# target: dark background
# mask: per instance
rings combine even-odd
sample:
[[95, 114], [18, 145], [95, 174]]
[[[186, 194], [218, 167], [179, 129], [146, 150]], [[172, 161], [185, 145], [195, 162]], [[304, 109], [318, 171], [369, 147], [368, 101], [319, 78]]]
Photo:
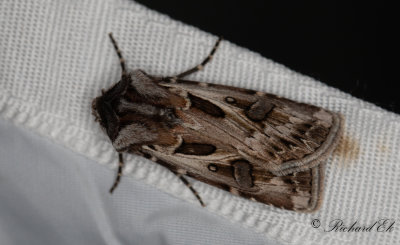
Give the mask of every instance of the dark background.
[[359, 98], [369, 101], [391, 111], [400, 113], [400, 100], [397, 95], [399, 90], [394, 88], [392, 79], [383, 78], [381, 50], [377, 40], [382, 38], [378, 33], [381, 7], [374, 3], [347, 1], [343, 2], [333, 1], [228, 1], [221, 0], [181, 1], [174, 0], [164, 1], [149, 1], [139, 0], [138, 2], [152, 9], [168, 15], [173, 18], [224, 38], [234, 43], [259, 53], [263, 56], [280, 63], [296, 71], [310, 76]]

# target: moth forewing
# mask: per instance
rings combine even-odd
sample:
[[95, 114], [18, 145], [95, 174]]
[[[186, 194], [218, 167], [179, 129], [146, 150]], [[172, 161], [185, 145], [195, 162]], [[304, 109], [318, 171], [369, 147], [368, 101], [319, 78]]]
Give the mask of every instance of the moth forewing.
[[[184, 80], [182, 78], [202, 68], [210, 60], [218, 45], [218, 41], [209, 55], [201, 64], [178, 75], [164, 78], [149, 75], [140, 70], [126, 72], [121, 53], [113, 39], [114, 45], [121, 60], [122, 76], [120, 81], [93, 101], [93, 113], [107, 133], [115, 149], [119, 152], [134, 153], [148, 158], [166, 167], [179, 176], [203, 204], [199, 195], [182, 175], [186, 175], [246, 198], [260, 202], [291, 210], [304, 211], [312, 211], [318, 208], [321, 198], [324, 166], [323, 162], [336, 145], [341, 131], [340, 115], [315, 106], [295, 102], [272, 94], [234, 87]], [[121, 175], [123, 162], [120, 156], [120, 166], [117, 180], [111, 190], [115, 188]]]
[[[191, 101], [192, 110], [186, 110], [185, 112], [188, 121], [201, 122], [202, 127], [197, 126], [195, 133], [204, 135], [216, 142], [223, 137], [225, 147], [230, 146], [254, 165], [280, 176], [316, 166], [329, 155], [336, 145], [340, 134], [341, 126], [339, 114], [328, 111], [321, 108], [296, 102], [271, 94], [258, 92], [253, 90], [244, 89], [208, 83], [202, 83], [201, 87], [193, 81], [177, 80], [176, 83], [161, 83], [160, 85], [168, 88], [172, 91], [185, 91], [187, 100]], [[192, 102], [195, 97], [196, 103]], [[204, 128], [206, 124], [210, 126]]]

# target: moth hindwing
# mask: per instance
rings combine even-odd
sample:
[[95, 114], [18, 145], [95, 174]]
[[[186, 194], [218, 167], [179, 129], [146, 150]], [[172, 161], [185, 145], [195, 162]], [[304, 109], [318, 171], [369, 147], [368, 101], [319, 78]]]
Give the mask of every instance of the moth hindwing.
[[341, 117], [337, 114], [315, 106], [299, 103], [271, 94], [233, 87], [185, 80], [185, 77], [203, 68], [211, 60], [220, 42], [220, 38], [209, 55], [201, 64], [180, 74], [170, 77], [160, 77], [149, 75], [142, 70], [126, 71], [125, 63], [114, 39], [110, 33], [111, 40], [120, 59], [122, 75], [119, 81], [92, 101], [93, 113], [108, 136], [119, 155], [119, 165], [117, 178], [110, 192], [115, 189], [121, 176], [123, 164], [122, 153], [133, 153], [150, 159], [166, 167], [176, 174], [192, 191], [203, 206], [202, 198], [189, 184], [184, 175], [189, 176], [240, 196], [263, 203], [286, 209], [300, 211], [313, 211], [318, 208], [322, 197], [324, 166], [324, 161], [336, 146], [341, 132]]

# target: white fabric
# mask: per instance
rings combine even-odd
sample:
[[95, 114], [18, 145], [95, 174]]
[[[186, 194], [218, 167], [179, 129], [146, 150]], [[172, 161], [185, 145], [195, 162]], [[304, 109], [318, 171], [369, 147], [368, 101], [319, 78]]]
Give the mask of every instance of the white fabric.
[[169, 245], [185, 244], [208, 245], [278, 244], [266, 237], [248, 229], [243, 229], [240, 225], [229, 222], [225, 219], [187, 202], [180, 200], [132, 178], [124, 178], [119, 188], [112, 196], [107, 192], [116, 173], [96, 162], [56, 144], [25, 129], [18, 128], [0, 118], [0, 154], [1, 158], [0, 179], [0, 245], [73, 245], [77, 244], [92, 245], [108, 244]]
[[[326, 232], [321, 228], [311, 228], [311, 220], [317, 217], [325, 228], [331, 220], [342, 219], [348, 226], [355, 221], [362, 225], [368, 225], [384, 217], [399, 222], [400, 184], [400, 117], [297, 73], [247, 50], [223, 41], [213, 60], [203, 71], [191, 76], [193, 80], [238, 86], [268, 92], [342, 113], [345, 119], [345, 132], [339, 148], [327, 161], [325, 196], [321, 210], [313, 214], [300, 214], [248, 201], [202, 183], [191, 180], [207, 205], [203, 210], [190, 191], [169, 171], [147, 160], [131, 155], [126, 157], [127, 163], [121, 185], [110, 198], [107, 193], [115, 172], [117, 156], [108, 140], [91, 115], [91, 100], [100, 94], [100, 89], [108, 87], [119, 79], [120, 73], [118, 60], [107, 36], [107, 32], [113, 32], [130, 69], [139, 68], [153, 75], [169, 75], [176, 74], [198, 63], [209, 51], [217, 38], [129, 1], [95, 0], [73, 1], [22, 1], [2, 0], [0, 4], [0, 117], [77, 153], [65, 162], [52, 155], [55, 166], [43, 168], [41, 176], [36, 178], [37, 171], [29, 160], [19, 160], [17, 164], [10, 164], [11, 157], [0, 155], [0, 197], [8, 202], [0, 207], [0, 244], [24, 244], [5, 240], [13, 234], [6, 227], [16, 219], [32, 222], [35, 229], [23, 233], [27, 242], [34, 238], [37, 232], [44, 232], [34, 224], [43, 223], [53, 234], [48, 243], [54, 242], [58, 235], [74, 237], [73, 233], [64, 233], [63, 221], [71, 214], [62, 212], [65, 208], [76, 215], [74, 226], [92, 225], [98, 227], [82, 227], [93, 239], [84, 243], [100, 244], [97, 237], [104, 237], [103, 244], [131, 243], [129, 234], [142, 234], [143, 231], [132, 226], [124, 226], [133, 220], [123, 220], [123, 214], [142, 209], [146, 211], [158, 199], [143, 194], [138, 196], [130, 190], [145, 182], [149, 187], [140, 186], [144, 191], [155, 187], [180, 199], [180, 209], [152, 214], [156, 221], [175, 213], [189, 218], [193, 212], [184, 213], [187, 206], [196, 211], [197, 220], [207, 220], [211, 213], [224, 218], [229, 229], [221, 231], [220, 241], [235, 244], [227, 234], [236, 234], [238, 230], [234, 223], [250, 234], [259, 233], [240, 243], [263, 243], [270, 239], [283, 243], [300, 244], [397, 244], [400, 239], [399, 230], [395, 223], [393, 232]], [[63, 189], [52, 190], [59, 200], [70, 196], [78, 199], [68, 199], [67, 207], [54, 207], [53, 197], [37, 190], [44, 185], [60, 188], [56, 183], [63, 177], [62, 169], [76, 169], [76, 177], [64, 181], [75, 194], [63, 193]], [[45, 212], [35, 213], [37, 209], [9, 214], [3, 212], [22, 202], [29, 202], [41, 199]], [[186, 232], [196, 232], [171, 223], [169, 229], [173, 237], [180, 241], [195, 235]], [[204, 222], [198, 226], [192, 223], [187, 225], [198, 227], [204, 240], [195, 240], [193, 244], [206, 244], [210, 230], [217, 236], [216, 229]], [[84, 203], [86, 212], [92, 212], [94, 223], [81, 221], [80, 203]], [[102, 170], [93, 164], [78, 159], [82, 156], [108, 167], [109, 171]], [[119, 207], [122, 211], [117, 220], [113, 215]], [[165, 196], [166, 203], [173, 202], [171, 196]], [[23, 181], [27, 175], [35, 183]], [[90, 168], [96, 169], [92, 175], [88, 174]], [[137, 203], [138, 198], [150, 200]], [[16, 222], [14, 233], [20, 228]], [[2, 145], [7, 144], [2, 134]], [[17, 198], [23, 192], [23, 199]], [[127, 227], [127, 231], [119, 233]]]

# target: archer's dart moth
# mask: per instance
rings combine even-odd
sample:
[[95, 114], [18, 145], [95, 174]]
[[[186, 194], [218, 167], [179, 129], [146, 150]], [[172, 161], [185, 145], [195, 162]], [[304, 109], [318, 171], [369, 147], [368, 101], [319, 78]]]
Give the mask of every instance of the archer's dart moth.
[[228, 86], [197, 82], [183, 79], [188, 75], [200, 70], [211, 60], [221, 40], [218, 40], [208, 57], [199, 65], [180, 74], [170, 77], [159, 77], [150, 75], [141, 70], [126, 72], [124, 60], [110, 32], [110, 37], [121, 63], [122, 75], [120, 80], [100, 96], [94, 99], [92, 105], [93, 114], [107, 134], [119, 155], [118, 175], [110, 192], [114, 190], [120, 180], [123, 164], [122, 153], [133, 153], [150, 159], [166, 167], [179, 176], [182, 181], [189, 187], [203, 206], [201, 197], [189, 184], [183, 175], [189, 176], [240, 196], [263, 203], [286, 209], [300, 211], [313, 211], [317, 209], [321, 200], [324, 169], [324, 161], [336, 146], [341, 132], [341, 117], [336, 113], [314, 106], [295, 102], [272, 94]]

